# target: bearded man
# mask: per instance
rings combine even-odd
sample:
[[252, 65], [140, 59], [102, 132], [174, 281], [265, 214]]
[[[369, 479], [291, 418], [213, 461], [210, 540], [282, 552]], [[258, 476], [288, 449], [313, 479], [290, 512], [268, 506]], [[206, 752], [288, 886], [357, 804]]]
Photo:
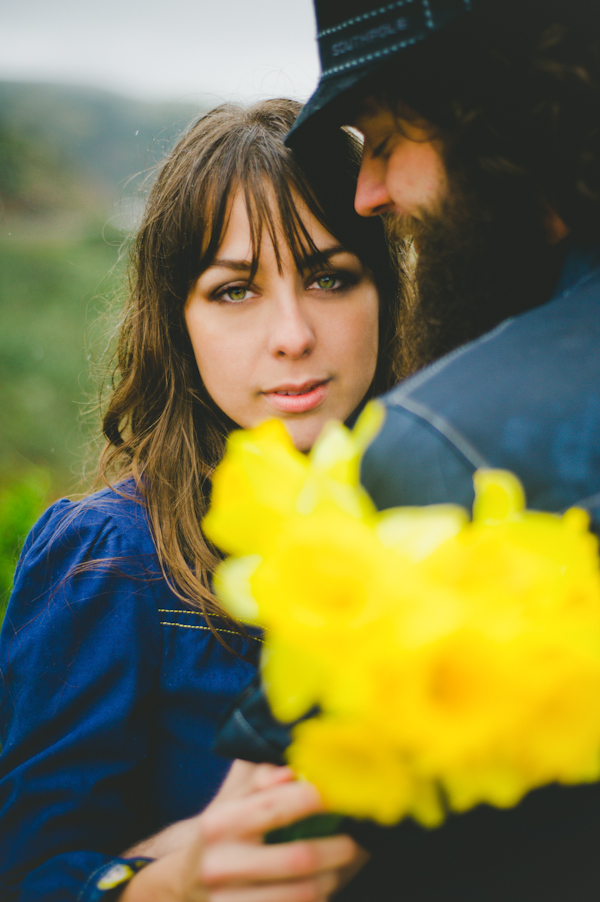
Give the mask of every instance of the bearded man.
[[[331, 129], [351, 125], [363, 135], [364, 145], [355, 206], [365, 216], [384, 215], [393, 238], [414, 242], [414, 292], [408, 295], [402, 325], [404, 380], [383, 399], [387, 419], [363, 461], [362, 481], [379, 507], [452, 502], [471, 508], [474, 471], [482, 466], [513, 470], [524, 484], [529, 508], [560, 512], [573, 505], [588, 508], [596, 531], [600, 526], [600, 3], [590, 0], [315, 0], [322, 77], [287, 141], [306, 158]], [[600, 898], [600, 786], [550, 787], [532, 792], [513, 810], [481, 806], [461, 816], [450, 816], [440, 829], [425, 831], [408, 819], [389, 832], [356, 823], [347, 829], [375, 854], [371, 862], [346, 892], [351, 899], [420, 902], [586, 902]], [[222, 751], [264, 759], [264, 742], [252, 751], [251, 726], [271, 740], [273, 761], [288, 738], [268, 727], [261, 697], [249, 691], [245, 707], [246, 735], [230, 736]]]
[[385, 215], [392, 233], [413, 236], [418, 256], [415, 268], [416, 296], [407, 306], [403, 324], [404, 374], [419, 373], [386, 396], [387, 421], [364, 461], [363, 480], [379, 507], [452, 501], [470, 507], [473, 499], [472, 474], [479, 466], [512, 469], [524, 483], [529, 507], [557, 512], [576, 504], [597, 514], [600, 483], [600, 4], [584, 0], [406, 0], [387, 3], [364, 0], [315, 0], [323, 75], [287, 141], [300, 149], [334, 123], [353, 125], [365, 138], [355, 206], [362, 215]]

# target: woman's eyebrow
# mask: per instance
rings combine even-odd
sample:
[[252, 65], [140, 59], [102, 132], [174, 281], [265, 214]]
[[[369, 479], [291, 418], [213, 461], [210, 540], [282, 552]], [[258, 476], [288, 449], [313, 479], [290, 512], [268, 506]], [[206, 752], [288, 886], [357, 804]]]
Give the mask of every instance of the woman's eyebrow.
[[251, 261], [236, 260], [215, 258], [206, 269], [209, 269], [215, 267], [230, 269], [235, 271], [246, 272], [252, 269], [252, 265]]
[[345, 253], [350, 253], [347, 248], [341, 245], [335, 245], [333, 246], [321, 249], [317, 249], [307, 254], [304, 258], [303, 262], [305, 267], [309, 269], [317, 266], [329, 258], [338, 254]]

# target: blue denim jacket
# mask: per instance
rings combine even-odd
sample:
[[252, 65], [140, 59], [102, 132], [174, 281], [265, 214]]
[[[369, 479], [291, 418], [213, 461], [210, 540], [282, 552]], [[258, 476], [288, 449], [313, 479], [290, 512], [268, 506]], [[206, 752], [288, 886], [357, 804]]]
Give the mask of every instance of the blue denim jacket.
[[45, 902], [108, 898], [96, 887], [103, 875], [119, 874], [117, 856], [129, 846], [170, 823], [198, 812], [213, 797], [230, 763], [211, 751], [216, 725], [223, 712], [254, 675], [259, 640], [241, 638], [222, 623], [216, 623], [224, 639], [247, 661], [226, 650], [210, 632], [201, 613], [178, 600], [162, 575], [143, 506], [108, 489], [78, 504], [62, 500], [48, 510], [29, 534], [17, 569], [14, 588], [0, 639], [0, 743], [0, 899]]
[[385, 396], [386, 418], [382, 431], [366, 452], [362, 467], [362, 481], [380, 509], [401, 505], [455, 502], [470, 508], [473, 500], [472, 474], [479, 467], [498, 467], [513, 470], [523, 482], [530, 508], [559, 512], [573, 505], [585, 506], [595, 518], [600, 500], [600, 248], [572, 246], [567, 249], [562, 276], [551, 301], [505, 322], [481, 338], [456, 350], [401, 384]]

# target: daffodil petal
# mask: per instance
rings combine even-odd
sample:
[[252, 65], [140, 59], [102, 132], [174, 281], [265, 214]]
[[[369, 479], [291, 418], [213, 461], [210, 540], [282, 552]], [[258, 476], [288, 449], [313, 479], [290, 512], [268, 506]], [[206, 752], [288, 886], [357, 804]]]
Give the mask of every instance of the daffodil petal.
[[249, 431], [236, 430], [229, 436], [225, 456], [213, 474], [210, 508], [202, 523], [204, 533], [218, 547], [231, 554], [242, 555], [262, 550], [277, 535], [282, 521], [293, 509], [307, 474], [308, 461], [294, 446], [281, 421], [271, 420]]
[[334, 421], [329, 422], [324, 428], [310, 453], [310, 463], [315, 470], [325, 473], [333, 479], [355, 486], [359, 484], [360, 461], [366, 449], [378, 433], [385, 417], [385, 409], [380, 402], [370, 401], [361, 413], [352, 432], [341, 424]]
[[376, 519], [375, 530], [378, 538], [384, 546], [395, 550], [415, 561], [420, 561], [427, 557], [441, 544], [457, 535], [469, 521], [467, 510], [457, 505], [446, 504], [423, 507], [407, 507], [390, 509], [379, 514]]
[[223, 562], [216, 568], [213, 579], [215, 591], [233, 617], [242, 620], [248, 620], [255, 623], [260, 623], [260, 615], [259, 606], [251, 591], [250, 579], [263, 559], [258, 555], [249, 555], [240, 558], [232, 557]]
[[372, 442], [381, 429], [385, 419], [386, 411], [385, 407], [380, 401], [372, 400], [365, 407], [359, 416], [352, 431], [353, 441], [358, 452], [363, 455], [366, 449]]
[[325, 676], [324, 666], [318, 655], [313, 657], [303, 649], [299, 649], [292, 643], [268, 635], [261, 660], [261, 670], [264, 687], [274, 715], [283, 723], [296, 721], [319, 702]]
[[518, 478], [511, 472], [497, 469], [481, 469], [476, 471], [473, 477], [475, 492], [475, 498], [473, 506], [473, 520], [482, 523], [493, 523], [507, 520], [523, 512], [525, 508], [525, 497], [522, 485]]

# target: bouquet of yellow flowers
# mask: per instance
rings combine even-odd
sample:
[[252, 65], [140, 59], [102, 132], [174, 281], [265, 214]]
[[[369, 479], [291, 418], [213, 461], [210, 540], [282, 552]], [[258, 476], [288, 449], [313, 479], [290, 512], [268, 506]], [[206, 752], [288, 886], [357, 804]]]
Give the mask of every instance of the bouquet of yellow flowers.
[[382, 423], [383, 407], [372, 401], [351, 431], [336, 422], [328, 425], [307, 457], [296, 450], [281, 423], [273, 420], [251, 431], [232, 433], [224, 459], [215, 472], [211, 508], [203, 523], [208, 538], [230, 555], [217, 570], [214, 586], [231, 614], [265, 628], [262, 677], [273, 712], [281, 721], [295, 721], [316, 706], [319, 713], [295, 725], [287, 759], [295, 770], [317, 785], [329, 810], [392, 825], [408, 814], [429, 827], [441, 823], [447, 810], [464, 811], [482, 802], [506, 808], [517, 803], [528, 790], [556, 781], [568, 784], [600, 780], [600, 573], [597, 544], [584, 511], [572, 508], [562, 516], [526, 510], [523, 489], [514, 474], [496, 469], [476, 472], [473, 514], [454, 504], [396, 508], [379, 513], [359, 482], [360, 457]]

